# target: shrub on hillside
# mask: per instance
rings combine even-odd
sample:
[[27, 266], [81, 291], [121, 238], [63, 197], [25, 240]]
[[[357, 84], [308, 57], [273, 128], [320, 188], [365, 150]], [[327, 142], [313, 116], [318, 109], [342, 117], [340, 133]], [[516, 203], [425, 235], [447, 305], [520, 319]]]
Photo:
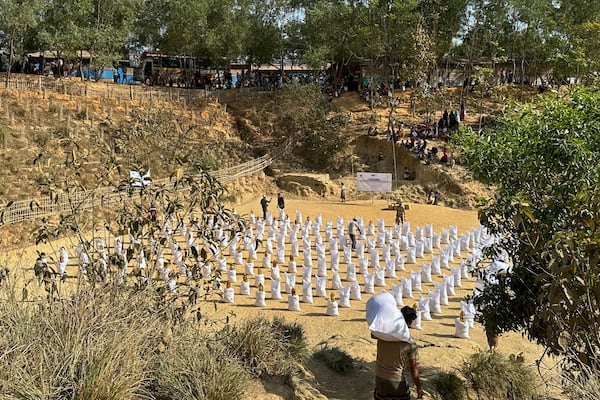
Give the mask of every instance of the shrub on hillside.
[[432, 377], [430, 380], [431, 384], [435, 390], [443, 400], [462, 400], [466, 398], [466, 390], [465, 383], [456, 373], [450, 372], [440, 372]]
[[265, 375], [276, 376], [290, 376], [295, 370], [293, 360], [301, 361], [303, 352], [298, 350], [306, 347], [306, 339], [303, 332], [300, 334], [297, 328], [289, 329], [295, 325], [288, 325], [281, 320], [271, 321], [263, 317], [259, 317], [243, 321], [237, 324], [226, 327], [222, 333], [225, 345], [229, 353], [234, 355], [252, 374], [258, 377]]
[[156, 347], [160, 321], [146, 305], [144, 293], [134, 294], [113, 290], [86, 290], [82, 289], [69, 298], [48, 303], [35, 303], [17, 301], [15, 294], [3, 294], [5, 298], [0, 307], [0, 319], [2, 323], [0, 342], [0, 391], [12, 398], [40, 399], [44, 398], [117, 399], [137, 399], [148, 395], [145, 385], [148, 376], [151, 350]]
[[151, 386], [153, 395], [160, 400], [224, 400], [240, 398], [244, 391], [250, 375], [237, 360], [231, 356], [220, 341], [212, 339], [199, 332], [192, 326], [187, 325], [173, 334], [173, 341], [167, 345], [166, 350], [158, 355]]
[[278, 117], [276, 128], [284, 137], [291, 138], [293, 143], [297, 143], [300, 156], [310, 163], [311, 167], [318, 167], [322, 168], [330, 166], [334, 163], [335, 156], [342, 153], [348, 146], [348, 138], [340, 132], [348, 123], [348, 119], [334, 110], [321, 90], [318, 85], [285, 85], [278, 95], [276, 103], [276, 110]]
[[526, 366], [520, 356], [513, 356], [507, 357], [495, 352], [480, 352], [472, 355], [463, 365], [462, 371], [468, 383], [477, 393], [480, 398], [496, 399], [507, 398], [518, 400], [531, 399], [535, 392], [535, 388], [537, 383], [535, 373], [530, 367]]

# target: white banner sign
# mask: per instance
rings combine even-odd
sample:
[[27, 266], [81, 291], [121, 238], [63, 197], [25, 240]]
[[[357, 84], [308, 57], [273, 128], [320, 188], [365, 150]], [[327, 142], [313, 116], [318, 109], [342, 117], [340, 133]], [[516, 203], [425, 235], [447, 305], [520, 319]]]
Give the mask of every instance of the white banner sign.
[[357, 191], [378, 192], [392, 192], [392, 173], [376, 173], [358, 172], [356, 185]]

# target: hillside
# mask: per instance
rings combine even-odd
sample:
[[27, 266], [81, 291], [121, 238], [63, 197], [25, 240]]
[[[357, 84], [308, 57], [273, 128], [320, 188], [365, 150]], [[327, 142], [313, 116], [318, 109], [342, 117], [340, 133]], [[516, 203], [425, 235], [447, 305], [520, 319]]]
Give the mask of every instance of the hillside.
[[[131, 167], [150, 168], [155, 178], [167, 176], [179, 167], [198, 162], [213, 168], [235, 164], [266, 152], [277, 144], [277, 133], [267, 128], [272, 120], [263, 110], [265, 103], [278, 100], [267, 95], [259, 99], [235, 98], [227, 106], [209, 101], [207, 97], [195, 98], [162, 92], [154, 93], [152, 101], [142, 92], [134, 94], [133, 99], [115, 98], [120, 94], [129, 97], [128, 88], [91, 85], [84, 96], [25, 91], [2, 97], [6, 117], [2, 121], [5, 132], [20, 123], [30, 128], [30, 136], [9, 135], [5, 146], [21, 163], [13, 166], [14, 174], [4, 173], [3, 184], [17, 189], [8, 198], [33, 197], [51, 187], [29, 176], [34, 173], [49, 179], [59, 189], [66, 182], [89, 190], [99, 183], [117, 185]], [[230, 185], [227, 199], [242, 216], [258, 210], [260, 193], [275, 196], [278, 191], [285, 193], [287, 212], [301, 211], [305, 218], [332, 221], [360, 216], [366, 221], [393, 220], [394, 212], [387, 209], [387, 198], [399, 195], [410, 207], [405, 217], [416, 227], [432, 222], [437, 230], [454, 224], [463, 234], [478, 225], [475, 203], [477, 197], [487, 195], [489, 189], [472, 180], [462, 166], [424, 165], [415, 154], [399, 146], [395, 149], [398, 170], [407, 166], [416, 172], [416, 179], [411, 181], [398, 180], [396, 193], [377, 196], [355, 191], [353, 173], [357, 171], [392, 172], [394, 149], [384, 136], [372, 137], [364, 134], [373, 122], [383, 129], [387, 111], [381, 107], [375, 114], [354, 94], [346, 94], [333, 102], [339, 111], [346, 113], [351, 122], [344, 133], [350, 144], [338, 167], [326, 171], [314, 169], [292, 149], [262, 173]], [[222, 313], [238, 321], [255, 316], [282, 317], [301, 324], [306, 334], [311, 353], [325, 347], [338, 348], [350, 354], [357, 370], [344, 377], [312, 359], [305, 364], [303, 373], [285, 382], [271, 379], [253, 380], [245, 398], [274, 399], [372, 398], [374, 366], [374, 344], [364, 323], [364, 299], [354, 301], [352, 307], [341, 310], [339, 318], [324, 317], [325, 297], [317, 297], [315, 304], [302, 304], [302, 313], [289, 312], [286, 302], [269, 298], [267, 308], [256, 308], [252, 297], [239, 294], [235, 305], [220, 304], [211, 315], [216, 319]], [[421, 348], [420, 363], [427, 393], [434, 393], [433, 377], [441, 371], [456, 371], [469, 355], [486, 348], [485, 335], [480, 325], [471, 330], [471, 339], [458, 339], [453, 334], [460, 299], [473, 292], [474, 279], [465, 279], [445, 311], [412, 335]], [[522, 352], [529, 367], [543, 356], [541, 349], [514, 332], [503, 336], [499, 351], [507, 355]], [[5, 265], [23, 265], [22, 275], [30, 274], [39, 250], [54, 257], [58, 243], [32, 247], [23, 252], [10, 253]], [[32, 224], [2, 227], [3, 245], [22, 246], [29, 242]], [[553, 361], [546, 356], [540, 365], [546, 377], [538, 389], [556, 395]], [[65, 137], [52, 134], [43, 144], [29, 137], [53, 131], [58, 125], [69, 128]], [[442, 192], [440, 206], [424, 205], [427, 189]], [[63, 287], [75, 287], [79, 267], [71, 263]], [[397, 113], [407, 124], [419, 121], [404, 104]], [[339, 185], [342, 181], [347, 185], [348, 203], [339, 203]], [[12, 110], [22, 105], [29, 112], [21, 115]], [[64, 102], [62, 110], [54, 108], [59, 97]], [[69, 119], [80, 108], [81, 118]], [[434, 287], [432, 282], [422, 292]], [[408, 276], [408, 269], [400, 274]], [[53, 107], [48, 105], [51, 96]]]
[[[276, 115], [268, 105], [279, 101], [277, 92], [259, 93], [190, 91], [171, 88], [148, 88], [79, 81], [40, 81], [35, 77], [19, 77], [19, 89], [0, 89], [0, 137], [3, 150], [0, 159], [0, 198], [2, 203], [38, 197], [66, 190], [92, 190], [100, 186], [118, 186], [128, 175], [129, 170], [150, 171], [154, 180], [170, 176], [181, 166], [188, 168], [198, 164], [206, 169], [217, 169], [238, 164], [268, 152], [279, 145], [286, 133], [277, 132]], [[349, 121], [339, 133], [349, 144], [346, 151], [336, 156], [327, 168], [317, 168], [306, 158], [300, 159], [294, 147], [265, 171], [268, 177], [257, 176], [258, 183], [233, 185], [226, 200], [234, 204], [263, 191], [276, 191], [275, 182], [279, 176], [291, 173], [325, 173], [327, 192], [336, 196], [342, 181], [355, 198], [370, 199], [369, 193], [354, 193], [354, 174], [358, 171], [397, 173], [394, 193], [384, 197], [400, 197], [410, 202], [426, 203], [428, 191], [440, 191], [440, 203], [451, 207], [473, 209], [477, 198], [486, 196], [490, 189], [474, 181], [462, 167], [457, 153], [457, 165], [452, 168], [436, 163], [425, 165], [416, 155], [399, 145], [394, 148], [384, 134], [373, 138], [365, 133], [376, 125], [380, 132], [385, 132], [390, 112], [384, 105], [371, 110], [355, 91], [333, 99], [333, 109]], [[441, 102], [429, 104], [428, 111], [411, 103], [409, 91], [395, 93], [401, 102], [391, 116], [405, 125], [401, 140], [408, 137], [409, 127], [430, 118], [437, 119], [445, 108], [457, 108], [460, 89], [446, 90]], [[467, 102], [475, 109], [498, 110], [516, 90], [502, 87], [491, 98], [479, 99], [472, 92]], [[5, 227], [1, 229], [5, 246], [25, 240], [32, 226]], [[304, 181], [283, 188], [292, 196], [323, 196], [322, 192], [313, 188], [312, 183]], [[415, 172], [416, 179], [409, 181], [401, 179], [405, 168]], [[477, 124], [479, 115], [469, 110], [466, 123]], [[446, 143], [432, 141], [428, 144], [442, 149]]]

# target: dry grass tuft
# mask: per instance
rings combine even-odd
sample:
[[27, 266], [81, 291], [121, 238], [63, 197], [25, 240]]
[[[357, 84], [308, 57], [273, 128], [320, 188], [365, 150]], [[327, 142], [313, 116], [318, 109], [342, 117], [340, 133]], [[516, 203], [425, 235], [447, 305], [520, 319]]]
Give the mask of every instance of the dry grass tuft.
[[245, 392], [249, 378], [249, 374], [244, 368], [224, 347], [222, 342], [209, 337], [190, 326], [178, 330], [173, 335], [173, 341], [158, 358], [152, 385], [154, 394], [158, 400], [225, 400], [238, 398]]
[[466, 390], [465, 383], [455, 372], [439, 372], [430, 379], [431, 384], [435, 390], [443, 400], [461, 400], [466, 399]]
[[225, 345], [230, 353], [235, 355], [240, 362], [255, 376], [259, 377], [264, 375], [277, 376], [289, 376], [295, 372], [296, 368], [292, 361], [302, 361], [305, 355], [306, 341], [303, 330], [296, 324], [289, 325], [284, 321], [279, 319], [272, 321], [262, 317], [246, 320], [231, 327], [227, 327], [223, 334]]
[[320, 349], [313, 354], [313, 358], [322, 363], [330, 369], [338, 373], [345, 374], [357, 371], [356, 370], [355, 361], [348, 353], [336, 346], [330, 347], [327, 345], [323, 345]]
[[156, 334], [161, 323], [144, 305], [144, 294], [127, 294], [112, 290], [83, 290], [68, 299], [46, 303], [31, 303], [9, 300], [0, 304], [0, 315], [2, 335], [0, 335], [0, 390], [16, 398], [40, 399], [44, 398], [127, 399], [137, 399], [148, 395], [145, 387], [151, 360], [147, 353], [157, 344]]
[[516, 400], [521, 400], [530, 399], [534, 396], [537, 383], [536, 375], [532, 368], [524, 364], [519, 356], [506, 357], [496, 352], [480, 352], [472, 355], [464, 364], [462, 371], [468, 383], [477, 393], [480, 398], [496, 399], [503, 398], [508, 398]]

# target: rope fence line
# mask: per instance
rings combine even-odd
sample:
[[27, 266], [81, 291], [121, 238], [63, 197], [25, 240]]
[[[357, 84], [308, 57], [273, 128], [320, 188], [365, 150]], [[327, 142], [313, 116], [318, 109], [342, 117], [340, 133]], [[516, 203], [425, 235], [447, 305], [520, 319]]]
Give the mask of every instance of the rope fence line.
[[[0, 212], [0, 225], [14, 224], [68, 212], [74, 209], [87, 210], [97, 206], [105, 206], [119, 202], [126, 193], [118, 190], [117, 188], [108, 187], [90, 191], [80, 191], [67, 194], [60, 194], [53, 198], [48, 197], [24, 200], [7, 203]], [[256, 174], [272, 164], [273, 158], [270, 153], [239, 165], [208, 172], [223, 185], [234, 182], [242, 178]], [[171, 178], [164, 178], [152, 182], [157, 185], [165, 185], [171, 182]]]

